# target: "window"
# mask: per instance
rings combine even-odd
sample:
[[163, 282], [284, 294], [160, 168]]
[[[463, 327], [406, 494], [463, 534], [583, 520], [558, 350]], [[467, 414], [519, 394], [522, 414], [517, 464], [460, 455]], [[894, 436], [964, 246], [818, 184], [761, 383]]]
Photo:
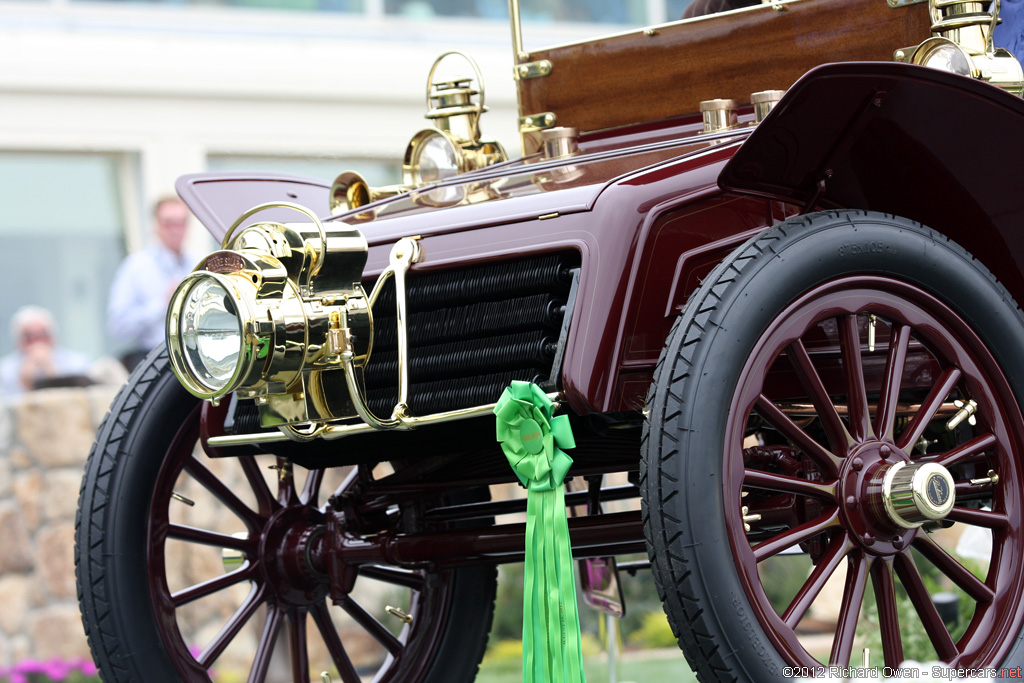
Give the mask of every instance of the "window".
[[120, 155], [13, 152], [0, 152], [0, 237], [4, 242], [4, 294], [0, 301], [0, 318], [5, 324], [0, 336], [0, 354], [7, 354], [15, 347], [8, 328], [12, 314], [22, 305], [33, 304], [50, 309], [58, 323], [58, 344], [88, 354], [93, 358], [120, 352], [115, 341], [107, 338], [105, 322], [106, 303], [114, 273], [124, 255], [125, 216], [122, 182], [127, 159]]

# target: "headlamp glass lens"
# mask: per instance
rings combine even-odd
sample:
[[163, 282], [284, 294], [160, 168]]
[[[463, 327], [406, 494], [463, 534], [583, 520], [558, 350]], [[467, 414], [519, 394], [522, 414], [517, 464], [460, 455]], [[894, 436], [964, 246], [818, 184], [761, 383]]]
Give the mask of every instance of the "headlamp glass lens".
[[239, 363], [242, 346], [241, 324], [230, 295], [220, 283], [212, 279], [206, 278], [198, 281], [189, 291], [182, 310], [181, 344], [186, 361], [196, 380], [214, 391], [223, 389], [231, 380]]
[[453, 145], [443, 135], [434, 135], [425, 139], [420, 146], [414, 162], [414, 167], [420, 183], [432, 183], [452, 177], [458, 174], [458, 159]]
[[922, 65], [968, 77], [972, 75], [971, 66], [966, 56], [956, 45], [939, 45], [926, 55]]

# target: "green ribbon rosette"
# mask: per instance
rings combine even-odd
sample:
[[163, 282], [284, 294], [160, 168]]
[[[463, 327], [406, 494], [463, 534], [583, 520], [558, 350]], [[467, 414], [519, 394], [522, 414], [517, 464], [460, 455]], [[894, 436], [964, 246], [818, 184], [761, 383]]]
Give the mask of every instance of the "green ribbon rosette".
[[523, 650], [523, 683], [585, 683], [573, 565], [564, 498], [564, 478], [573, 461], [562, 449], [575, 448], [575, 442], [567, 416], [552, 417], [554, 406], [541, 389], [534, 383], [514, 381], [503, 393], [494, 410], [497, 420], [497, 440], [517, 476], [528, 490], [525, 560]]

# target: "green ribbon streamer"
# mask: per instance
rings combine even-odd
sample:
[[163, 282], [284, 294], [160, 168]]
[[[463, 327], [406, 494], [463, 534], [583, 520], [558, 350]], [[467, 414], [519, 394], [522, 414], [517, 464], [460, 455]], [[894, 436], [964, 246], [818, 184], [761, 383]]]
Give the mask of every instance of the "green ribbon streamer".
[[503, 393], [493, 411], [497, 418], [497, 440], [517, 476], [528, 490], [525, 560], [523, 650], [523, 683], [585, 683], [573, 564], [564, 497], [564, 478], [573, 461], [562, 449], [575, 448], [575, 442], [567, 416], [552, 417], [554, 406], [536, 383], [514, 381]]

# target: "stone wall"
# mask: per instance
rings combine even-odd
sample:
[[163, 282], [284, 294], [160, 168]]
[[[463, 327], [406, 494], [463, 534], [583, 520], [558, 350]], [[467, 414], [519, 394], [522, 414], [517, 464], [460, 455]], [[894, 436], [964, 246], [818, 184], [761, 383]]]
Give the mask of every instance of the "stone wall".
[[[74, 568], [74, 523], [84, 466], [97, 430], [119, 387], [97, 385], [89, 388], [41, 390], [17, 399], [0, 399], [0, 669], [31, 659], [90, 657], [77, 602]], [[200, 648], [209, 642], [244, 600], [249, 588], [245, 582], [178, 609], [177, 620], [188, 645]], [[245, 530], [240, 521], [192, 478], [181, 475], [174, 489], [195, 503], [191, 507], [174, 501], [170, 510], [172, 522], [228, 534]], [[221, 549], [169, 541], [166, 555], [167, 583], [173, 592], [224, 573]], [[258, 613], [215, 664], [219, 680], [244, 680], [257, 644], [263, 615]], [[333, 620], [355, 665], [371, 666], [386, 654], [374, 640], [340, 609], [332, 609]], [[197, 445], [195, 453], [215, 475], [252, 507], [255, 503], [240, 466], [232, 459], [209, 460]], [[386, 583], [370, 582], [355, 593], [362, 605], [383, 619], [384, 601], [408, 608]], [[310, 662], [328, 663], [330, 659], [311, 619], [308, 624]], [[291, 680], [284, 644], [279, 642], [268, 681]], [[276, 461], [272, 456], [259, 456], [258, 465], [273, 490], [278, 474], [270, 468]], [[326, 474], [322, 491], [333, 491], [347, 475], [347, 468], [338, 468]]]
[[28, 658], [89, 657], [89, 653], [77, 606], [73, 558], [75, 512], [83, 470], [96, 430], [118, 388], [99, 385], [83, 389], [48, 389], [0, 402], [0, 668]]

